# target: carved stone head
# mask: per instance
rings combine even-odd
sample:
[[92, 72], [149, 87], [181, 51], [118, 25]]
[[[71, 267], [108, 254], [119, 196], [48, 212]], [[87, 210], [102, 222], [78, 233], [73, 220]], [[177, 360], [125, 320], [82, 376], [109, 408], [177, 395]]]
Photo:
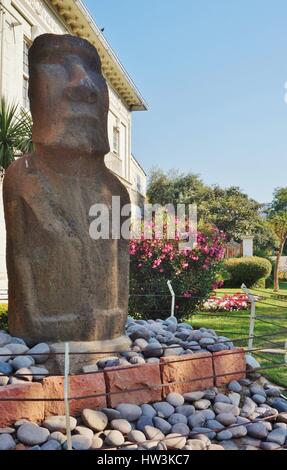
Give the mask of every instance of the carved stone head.
[[33, 140], [36, 146], [42, 146], [52, 149], [71, 153], [75, 152], [88, 155], [103, 156], [109, 152], [109, 146], [107, 128], [107, 122], [109, 106], [109, 98], [107, 85], [101, 71], [101, 62], [97, 50], [86, 40], [70, 35], [64, 35], [45, 34], [36, 38], [29, 51], [29, 70], [30, 74], [29, 91], [30, 104], [33, 121]]

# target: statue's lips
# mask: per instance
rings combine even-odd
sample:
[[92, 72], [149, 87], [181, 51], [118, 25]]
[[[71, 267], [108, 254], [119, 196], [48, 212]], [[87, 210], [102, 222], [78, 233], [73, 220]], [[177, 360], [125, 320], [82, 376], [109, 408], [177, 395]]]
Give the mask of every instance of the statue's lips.
[[88, 104], [94, 104], [98, 101], [99, 97], [99, 94], [98, 89], [93, 87], [80, 86], [78, 87], [68, 87], [65, 93], [66, 97], [71, 101], [79, 103], [84, 102]]
[[80, 110], [72, 110], [72, 111], [65, 114], [65, 115], [61, 117], [70, 121], [77, 119], [79, 126], [82, 122], [78, 121], [79, 119], [83, 121], [83, 124], [96, 124], [99, 122], [98, 111], [99, 110], [92, 112], [93, 111], [87, 112], [88, 111], [83, 111], [79, 109]]

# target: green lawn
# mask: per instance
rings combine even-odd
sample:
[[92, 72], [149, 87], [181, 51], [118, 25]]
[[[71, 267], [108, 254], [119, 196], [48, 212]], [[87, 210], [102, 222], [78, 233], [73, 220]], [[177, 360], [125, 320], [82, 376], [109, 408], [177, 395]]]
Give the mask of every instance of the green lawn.
[[[272, 323], [264, 323], [258, 319], [255, 324], [254, 336], [259, 336], [274, 333], [281, 333], [273, 337], [259, 338], [255, 338], [253, 348], [260, 348], [269, 349], [283, 347], [287, 339], [287, 295], [286, 300], [276, 300], [271, 296], [275, 295], [271, 289], [266, 289], [262, 291], [253, 290], [252, 293], [264, 297], [261, 302], [257, 302], [256, 315], [261, 316], [267, 321]], [[249, 332], [249, 312], [237, 312], [221, 313], [219, 317], [214, 313], [209, 313], [199, 312], [191, 317], [190, 322], [195, 328], [206, 327], [214, 329], [218, 334], [229, 337], [232, 339], [242, 338], [246, 338], [234, 344], [238, 346], [247, 347]], [[278, 384], [287, 387], [287, 367], [280, 367], [263, 372], [266, 377]], [[284, 355], [263, 354], [259, 351], [253, 353], [254, 357], [258, 359], [262, 367], [274, 364], [284, 364]], [[240, 291], [240, 289], [221, 289], [216, 292], [218, 296], [235, 293]], [[286, 294], [282, 288], [279, 294]], [[285, 282], [283, 287], [286, 288]], [[286, 328], [286, 333], [283, 329]]]

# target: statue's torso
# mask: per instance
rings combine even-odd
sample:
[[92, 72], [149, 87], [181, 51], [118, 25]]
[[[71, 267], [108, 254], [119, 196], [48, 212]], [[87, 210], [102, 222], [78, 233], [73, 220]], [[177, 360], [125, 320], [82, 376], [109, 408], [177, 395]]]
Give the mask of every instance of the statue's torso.
[[[27, 335], [36, 325], [43, 330], [42, 338], [48, 337], [52, 330], [58, 328], [59, 339], [64, 340], [65, 332], [68, 339], [82, 340], [105, 339], [105, 336], [116, 335], [122, 328], [121, 318], [126, 315], [128, 286], [128, 240], [93, 240], [90, 235], [90, 225], [93, 220], [89, 215], [91, 206], [97, 203], [105, 204], [109, 208], [111, 229], [111, 218], [112, 196], [120, 196], [122, 205], [129, 202], [127, 191], [122, 184], [103, 164], [95, 165], [89, 176], [67, 175], [39, 165], [35, 155], [20, 158], [7, 173], [4, 184], [4, 194], [5, 216], [7, 228], [7, 266], [9, 278], [9, 302], [15, 313], [11, 326], [16, 335], [19, 325], [27, 329]], [[75, 331], [75, 322], [79, 324], [77, 338], [70, 337]]]

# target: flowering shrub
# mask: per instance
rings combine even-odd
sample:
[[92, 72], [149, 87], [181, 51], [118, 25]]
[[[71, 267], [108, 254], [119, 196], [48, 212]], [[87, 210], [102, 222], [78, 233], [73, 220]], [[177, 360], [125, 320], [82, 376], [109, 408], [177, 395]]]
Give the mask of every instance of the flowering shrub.
[[165, 318], [170, 314], [171, 304], [171, 296], [167, 286], [167, 281], [171, 280], [176, 297], [176, 318], [183, 318], [200, 306], [207, 300], [213, 290], [219, 286], [218, 275], [221, 270], [224, 253], [223, 243], [224, 235], [213, 227], [204, 233], [198, 233], [197, 242], [193, 248], [179, 249], [179, 237], [169, 241], [165, 236], [161, 239], [146, 239], [143, 234], [140, 239], [130, 241], [130, 299], [129, 308], [131, 314], [138, 314], [143, 317], [152, 319], [157, 318]]
[[248, 306], [248, 296], [240, 292], [233, 295], [225, 295], [221, 298], [214, 296], [210, 297], [203, 305], [203, 310], [214, 312], [218, 312], [227, 311], [225, 312], [247, 310]]

